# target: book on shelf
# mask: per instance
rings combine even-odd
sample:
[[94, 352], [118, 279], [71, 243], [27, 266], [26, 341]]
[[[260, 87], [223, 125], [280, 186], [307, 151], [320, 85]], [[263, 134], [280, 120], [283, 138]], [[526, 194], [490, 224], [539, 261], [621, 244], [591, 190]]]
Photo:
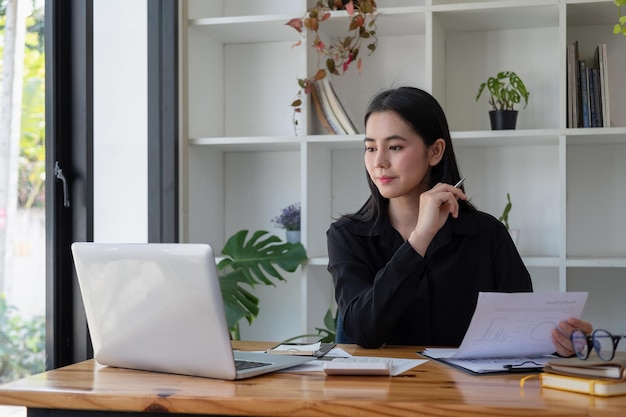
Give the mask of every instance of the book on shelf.
[[602, 127], [610, 127], [610, 113], [608, 79], [608, 69], [607, 48], [607, 44], [601, 44], [596, 47], [594, 55], [594, 61], [599, 74], [600, 96], [600, 104], [602, 116]]
[[567, 46], [567, 126], [571, 128], [606, 127], [610, 127], [610, 107], [608, 77], [607, 50], [606, 44], [599, 44], [595, 49], [593, 58], [588, 60], [579, 57], [578, 40]]
[[587, 69], [588, 77], [589, 91], [590, 123], [590, 127], [603, 127], [599, 123], [600, 116], [599, 99], [600, 101], [599, 91], [598, 69], [591, 67]]
[[569, 376], [598, 378], [616, 380], [626, 381], [626, 352], [616, 352], [614, 358], [610, 361], [604, 361], [600, 359], [593, 352], [587, 360], [581, 360], [577, 358], [560, 358], [549, 361], [544, 367], [544, 372], [564, 375]]
[[568, 115], [568, 128], [575, 128], [580, 126], [579, 119], [580, 121], [580, 101], [579, 96], [580, 92], [579, 87], [580, 81], [578, 65], [578, 40], [567, 46], [567, 93]]
[[338, 133], [334, 130], [322, 108], [321, 99], [318, 93], [316, 85], [311, 89], [311, 100], [316, 113], [317, 117], [321, 124], [324, 129], [330, 134], [336, 134]]
[[337, 95], [333, 86], [328, 77], [326, 77], [320, 80], [323, 90], [327, 97], [330, 105], [331, 112], [334, 114], [342, 128], [346, 134], [359, 134], [358, 130], [348, 115], [345, 108]]
[[622, 380], [609, 380], [578, 377], [549, 373], [541, 373], [539, 376], [541, 388], [549, 388], [581, 393], [597, 396], [609, 396], [626, 395], [626, 381]]
[[[337, 117], [332, 111], [328, 97], [320, 81], [315, 81], [313, 84], [312, 95], [313, 93], [312, 100], [317, 100], [322, 114], [318, 113], [318, 117], [322, 125], [328, 130], [330, 134], [346, 134], [346, 131], [341, 126]], [[329, 130], [327, 126], [331, 126]], [[314, 102], [315, 107], [315, 101]]]
[[578, 65], [579, 65], [580, 83], [580, 96], [581, 104], [582, 122], [579, 127], [587, 128], [591, 127], [591, 121], [589, 93], [589, 86], [588, 77], [587, 64], [585, 60], [579, 60]]

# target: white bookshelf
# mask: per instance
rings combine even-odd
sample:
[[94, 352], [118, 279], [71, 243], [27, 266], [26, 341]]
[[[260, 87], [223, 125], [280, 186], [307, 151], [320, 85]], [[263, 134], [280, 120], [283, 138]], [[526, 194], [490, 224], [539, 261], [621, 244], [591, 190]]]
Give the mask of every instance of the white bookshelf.
[[[626, 38], [611, 33], [618, 14], [612, 0], [500, 0], [496, 1], [408, 0], [379, 0], [378, 49], [373, 55], [361, 54], [364, 61], [360, 76], [353, 67], [345, 76], [332, 78], [335, 88], [362, 133], [362, 117], [370, 97], [384, 88], [409, 84], [432, 92], [446, 110], [461, 171], [468, 177], [465, 188], [478, 208], [499, 217], [509, 191], [513, 204], [509, 223], [520, 231], [518, 246], [537, 290], [590, 291], [585, 318], [616, 333], [626, 331], [626, 307], [621, 302], [606, 304], [617, 291], [626, 294], [626, 195], [623, 184], [626, 173]], [[181, 0], [181, 57], [182, 241], [207, 242], [219, 250], [235, 231], [265, 229], [283, 238], [284, 231], [273, 228], [271, 221], [283, 207], [295, 202], [302, 202], [302, 240], [311, 259], [308, 264], [277, 287], [256, 287], [261, 300], [261, 315], [251, 327], [243, 326], [242, 338], [279, 340], [321, 327], [324, 314], [333, 301], [331, 276], [327, 273], [326, 229], [341, 213], [357, 211], [368, 195], [362, 158], [362, 135], [328, 136], [305, 101], [297, 130], [293, 129], [291, 104], [298, 90], [296, 79], [310, 75], [317, 64], [312, 48], [291, 46], [301, 38], [284, 23], [303, 14], [315, 1]], [[590, 59], [598, 42], [608, 44], [612, 128], [566, 129], [566, 45], [578, 39], [581, 57]], [[474, 101], [479, 84], [499, 71], [511, 69], [519, 73], [531, 93], [528, 108], [520, 110], [517, 131], [490, 131], [486, 98]], [[323, 27], [328, 38], [346, 25], [347, 13], [339, 11]]]

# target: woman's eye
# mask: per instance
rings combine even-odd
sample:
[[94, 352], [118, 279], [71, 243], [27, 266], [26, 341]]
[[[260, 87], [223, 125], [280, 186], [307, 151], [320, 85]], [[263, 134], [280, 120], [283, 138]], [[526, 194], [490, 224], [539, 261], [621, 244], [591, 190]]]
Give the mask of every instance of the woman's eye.
[[389, 149], [393, 151], [401, 150], [402, 148], [402, 146], [398, 145], [393, 145], [395, 146], [390, 146]]
[[374, 152], [375, 149], [372, 147], [366, 147], [365, 150], [365, 152]]

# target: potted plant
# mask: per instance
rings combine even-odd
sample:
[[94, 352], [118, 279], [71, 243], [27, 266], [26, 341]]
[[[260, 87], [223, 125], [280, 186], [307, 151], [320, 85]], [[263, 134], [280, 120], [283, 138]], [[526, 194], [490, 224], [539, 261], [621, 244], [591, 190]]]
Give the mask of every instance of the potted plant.
[[[301, 112], [303, 94], [310, 94], [314, 87], [313, 83], [326, 77], [328, 73], [339, 76], [345, 73], [350, 68], [352, 63], [356, 63], [358, 72], [361, 73], [362, 63], [360, 53], [363, 41], [368, 42], [367, 47], [370, 54], [376, 50], [377, 44], [376, 30], [377, 6], [375, 0], [317, 0], [316, 5], [312, 7], [301, 17], [292, 19], [286, 24], [300, 33], [302, 37], [306, 37], [305, 30], [313, 34], [313, 40], [311, 44], [318, 56], [316, 72], [313, 76], [297, 80], [300, 89], [297, 94], [297, 98], [291, 104], [294, 110], [294, 123], [296, 127], [298, 123], [295, 116]], [[331, 17], [331, 10], [345, 10], [350, 17], [346, 35], [337, 37], [332, 43], [326, 44], [319, 35], [320, 26]], [[294, 46], [302, 45], [302, 41], [298, 41]]]
[[286, 230], [286, 238], [288, 242], [293, 243], [300, 242], [300, 231], [301, 211], [300, 202], [295, 204], [292, 204], [282, 209], [281, 214], [271, 220], [278, 227]]
[[489, 112], [491, 122], [492, 130], [515, 129], [518, 111], [514, 109], [514, 105], [519, 104], [524, 98], [524, 108], [527, 107], [529, 94], [525, 85], [519, 76], [514, 71], [504, 71], [499, 73], [494, 77], [490, 77], [480, 85], [476, 98], [477, 102], [486, 86], [490, 94], [489, 103], [493, 109]]

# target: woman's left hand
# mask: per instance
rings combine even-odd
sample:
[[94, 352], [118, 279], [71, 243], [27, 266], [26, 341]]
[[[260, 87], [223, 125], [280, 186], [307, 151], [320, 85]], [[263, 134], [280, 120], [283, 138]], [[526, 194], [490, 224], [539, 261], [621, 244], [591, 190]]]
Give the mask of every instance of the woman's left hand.
[[570, 338], [571, 333], [575, 330], [580, 330], [585, 334], [591, 334], [593, 327], [589, 322], [574, 318], [570, 318], [561, 322], [560, 322], [556, 328], [552, 330], [552, 340], [558, 354], [564, 357], [569, 357], [575, 355]]

